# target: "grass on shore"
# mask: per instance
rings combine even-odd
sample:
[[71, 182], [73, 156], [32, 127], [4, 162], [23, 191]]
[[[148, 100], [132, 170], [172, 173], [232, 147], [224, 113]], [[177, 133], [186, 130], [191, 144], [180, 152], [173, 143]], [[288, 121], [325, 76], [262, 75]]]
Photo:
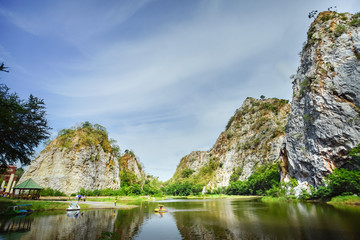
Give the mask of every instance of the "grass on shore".
[[264, 202], [296, 202], [301, 201], [294, 196], [290, 195], [290, 196], [277, 197], [265, 196], [261, 198], [261, 201]]
[[262, 197], [260, 196], [253, 196], [235, 195], [216, 194], [209, 194], [211, 195], [206, 194], [204, 195], [200, 195], [178, 196], [166, 196], [166, 198], [183, 199], [239, 199], [248, 200], [255, 199], [259, 199]]
[[[7, 199], [5, 200], [0, 200], [0, 210], [2, 211], [6, 210], [7, 207], [10, 206], [25, 204], [30, 204], [32, 205], [31, 209], [35, 211], [48, 210], [64, 210], [70, 205], [67, 203], [58, 202], [48, 201], [43, 201], [19, 200], [13, 200]], [[86, 206], [83, 207], [86, 208]]]
[[[325, 203], [334, 205], [337, 204], [356, 205], [360, 205], [360, 197], [351, 195], [352, 196], [338, 196], [334, 197], [329, 201], [325, 202]], [[261, 201], [266, 202], [297, 202], [302, 201], [293, 196], [273, 197], [269, 196], [265, 196], [263, 197], [262, 197]], [[315, 201], [304, 201], [307, 202], [313, 202]], [[317, 201], [314, 202], [320, 202], [318, 199]]]
[[326, 203], [333, 204], [341, 204], [356, 205], [360, 205], [360, 197], [358, 196], [350, 195], [348, 196], [338, 196], [334, 197], [328, 202]]

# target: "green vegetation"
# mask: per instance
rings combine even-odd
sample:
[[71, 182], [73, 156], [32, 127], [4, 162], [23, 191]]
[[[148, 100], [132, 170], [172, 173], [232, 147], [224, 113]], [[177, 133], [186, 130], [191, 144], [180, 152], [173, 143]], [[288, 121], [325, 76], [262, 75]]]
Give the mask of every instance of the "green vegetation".
[[352, 165], [352, 170], [347, 169], [343, 168], [335, 169], [324, 181], [324, 185], [319, 187], [315, 190], [314, 188], [310, 187], [311, 191], [309, 194], [305, 189], [301, 195], [301, 199], [306, 200], [320, 199], [321, 200], [329, 200], [333, 197], [339, 196], [360, 195], [360, 170], [359, 166], [360, 162], [360, 144], [349, 152], [349, 156], [353, 158], [348, 162]]
[[360, 197], [358, 196], [350, 195], [346, 195], [348, 196], [337, 196], [332, 198], [328, 203], [333, 204], [358, 204], [360, 201]]
[[306, 122], [312, 122], [312, 118], [313, 119], [311, 115], [309, 114], [304, 114], [303, 116], [303, 120]]
[[120, 172], [120, 181], [122, 186], [130, 186], [139, 183], [136, 176], [133, 172], [126, 169], [125, 169]]
[[297, 196], [291, 195], [283, 195], [285, 196], [276, 197], [270, 196], [266, 196], [262, 197], [261, 201], [266, 202], [281, 202], [298, 201], [300, 200], [295, 197]]
[[181, 196], [198, 195], [202, 192], [203, 186], [204, 185], [199, 184], [195, 184], [188, 181], [183, 182], [170, 184], [162, 189], [165, 194], [175, 196]]
[[41, 190], [40, 193], [41, 196], [66, 196], [66, 194], [58, 190], [56, 190], [49, 188], [45, 188]]
[[24, 172], [24, 169], [20, 167], [21, 168], [17, 168], [15, 174], [17, 177], [17, 179], [20, 179]]
[[7, 207], [10, 206], [18, 205], [23, 204], [30, 204], [32, 205], [31, 209], [35, 211], [46, 210], [63, 210], [67, 208], [69, 204], [67, 203], [56, 202], [48, 201], [30, 201], [26, 200], [26, 201], [21, 200], [17, 200], [1, 199], [0, 202], [0, 209], [1, 211], [6, 210]]
[[183, 170], [181, 174], [182, 178], [187, 178], [194, 173], [194, 170], [189, 168], [188, 168], [184, 170]]
[[[121, 188], [117, 189], [109, 189], [111, 188], [103, 189], [88, 190], [81, 188], [79, 192], [71, 194], [71, 196], [75, 196], [79, 194], [89, 197], [94, 196], [134, 196], [145, 195], [160, 196], [163, 194], [160, 190], [161, 183], [158, 179], [153, 177], [150, 174], [142, 185], [138, 182], [132, 182], [128, 181], [121, 182]], [[131, 176], [135, 176], [132, 172], [128, 172]], [[57, 194], [52, 196], [58, 196]]]
[[341, 36], [341, 35], [347, 31], [347, 29], [345, 25], [339, 24], [335, 26], [334, 36], [335, 35], [337, 37]]
[[253, 174], [245, 181], [241, 181], [231, 182], [229, 186], [226, 190], [226, 193], [232, 195], [263, 195], [268, 193], [272, 193], [270, 190], [278, 189], [280, 186], [280, 177], [278, 172], [279, 166], [278, 162], [275, 164], [265, 164], [255, 170]]
[[358, 13], [357, 13], [352, 16], [352, 21], [348, 24], [351, 26], [357, 27], [360, 26], [360, 12]]
[[239, 178], [243, 171], [244, 170], [240, 167], [236, 167], [238, 168], [234, 168], [233, 171], [234, 171], [232, 175], [230, 177], [230, 183], [232, 182], [236, 182]]
[[279, 109], [281, 109], [284, 105], [288, 104], [289, 101], [284, 99], [272, 98], [271, 101], [268, 102], [266, 101], [260, 103], [260, 108], [258, 109], [263, 110], [263, 109], [268, 110], [274, 112], [276, 114], [277, 114]]
[[[68, 129], [63, 129], [58, 133], [57, 142], [60, 147], [67, 149], [84, 147], [85, 146], [89, 147], [90, 146], [95, 146], [100, 145], [105, 152], [111, 152], [112, 148], [110, 142], [114, 143], [114, 140], [108, 140], [108, 134], [106, 128], [98, 124], [92, 124], [87, 121], [79, 125], [79, 126]], [[90, 160], [96, 160], [96, 156], [92, 156], [94, 157]]]
[[330, 13], [327, 13], [323, 15], [320, 19], [322, 22], [325, 22], [336, 17], [336, 13], [334, 12]]
[[305, 94], [305, 91], [310, 89], [311, 82], [315, 79], [317, 78], [315, 76], [311, 76], [309, 77], [305, 77], [305, 79], [304, 80], [300, 82], [300, 89], [299, 93], [301, 97], [302, 96]]
[[[28, 100], [23, 100], [15, 93], [10, 93], [8, 88], [5, 84], [0, 84], [0, 124], [1, 128], [0, 133], [0, 164], [5, 166], [19, 162], [25, 165], [29, 164], [35, 149], [43, 141], [49, 137], [49, 130], [51, 129], [48, 125], [46, 118], [45, 105], [44, 101], [32, 95], [29, 96]], [[0, 66], [0, 71], [5, 72], [9, 72], [2, 62]]]
[[226, 126], [225, 130], [228, 130], [230, 127], [235, 118], [236, 114], [236, 112], [229, 120]]

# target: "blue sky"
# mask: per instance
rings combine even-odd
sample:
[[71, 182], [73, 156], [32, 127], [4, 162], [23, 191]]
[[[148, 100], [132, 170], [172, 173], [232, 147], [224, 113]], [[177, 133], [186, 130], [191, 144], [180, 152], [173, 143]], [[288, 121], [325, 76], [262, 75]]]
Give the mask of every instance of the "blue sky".
[[110, 137], [117, 140], [121, 150], [132, 149], [144, 165], [146, 172], [166, 180], [172, 176], [181, 158], [192, 151], [210, 149], [236, 109], [240, 107], [246, 97], [273, 97], [291, 99], [292, 93], [290, 75], [295, 73], [300, 61], [299, 54], [311, 21], [306, 15], [313, 10], [323, 11], [332, 6], [337, 6], [338, 12], [360, 12], [360, 1], [352, 0], [345, 1], [313, 0], [295, 1], [276, 0], [272, 1], [198, 0], [147, 0], [141, 1], [127, 0], [99, 0], [19, 1], [0, 0], [0, 61], [10, 68], [10, 74], [1, 74], [0, 82], [5, 84], [25, 99], [31, 94], [44, 99], [47, 107], [47, 116], [55, 138], [58, 131], [85, 121], [100, 124], [107, 128]]

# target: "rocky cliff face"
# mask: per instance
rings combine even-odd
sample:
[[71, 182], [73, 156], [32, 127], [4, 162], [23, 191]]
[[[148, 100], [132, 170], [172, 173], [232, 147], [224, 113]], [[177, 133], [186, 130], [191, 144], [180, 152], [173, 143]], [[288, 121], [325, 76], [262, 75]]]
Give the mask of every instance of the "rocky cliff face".
[[145, 181], [147, 176], [143, 169], [143, 167], [139, 162], [137, 158], [133, 152], [128, 150], [126, 150], [123, 156], [119, 159], [120, 176], [124, 181], [128, 181], [129, 184], [139, 183], [143, 185]]
[[286, 135], [281, 152], [281, 156], [283, 177], [286, 182], [290, 178], [296, 178], [299, 183], [299, 188], [305, 187], [309, 184], [316, 186], [320, 185], [323, 178], [336, 168], [345, 167], [348, 160], [347, 153], [360, 142], [360, 15], [342, 14], [334, 12], [321, 12], [312, 24], [308, 32], [308, 39], [301, 56], [301, 64], [294, 78], [293, 85], [293, 96], [290, 113], [286, 129]]
[[212, 149], [208, 151], [199, 151], [193, 152], [182, 158], [171, 181], [185, 180], [187, 179], [192, 180], [196, 183], [200, 183], [206, 185], [205, 189], [210, 190], [219, 187], [228, 186], [230, 181], [243, 180], [247, 179], [253, 172], [256, 167], [267, 163], [271, 163], [278, 158], [281, 145], [285, 132], [285, 126], [290, 107], [286, 100], [273, 99], [259, 100], [252, 98], [247, 98], [244, 102], [242, 106], [229, 121], [225, 131], [221, 133]]
[[22, 182], [31, 178], [41, 186], [45, 188], [49, 187], [53, 189], [59, 190], [67, 194], [76, 193], [82, 188], [88, 190], [103, 189], [108, 188], [117, 189], [120, 187], [119, 172], [119, 164], [117, 159], [112, 152], [111, 146], [108, 141], [106, 132], [101, 129], [83, 128], [63, 130], [56, 139], [49, 144], [31, 164], [24, 173], [19, 182]]

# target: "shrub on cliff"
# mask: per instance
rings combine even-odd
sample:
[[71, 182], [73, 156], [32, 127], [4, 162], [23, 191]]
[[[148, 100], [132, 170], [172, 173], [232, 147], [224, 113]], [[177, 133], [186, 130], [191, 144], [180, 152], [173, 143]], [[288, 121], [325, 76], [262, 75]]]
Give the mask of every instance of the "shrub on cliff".
[[62, 148], [67, 148], [89, 146], [95, 146], [99, 145], [103, 148], [104, 152], [112, 152], [111, 141], [108, 137], [108, 132], [107, 134], [106, 128], [98, 124], [92, 124], [87, 121], [82, 123], [78, 126], [67, 129], [63, 129], [58, 133], [57, 142]]
[[181, 175], [183, 178], [187, 178], [194, 173], [194, 170], [189, 168], [188, 168], [184, 170], [183, 170], [181, 174]]

